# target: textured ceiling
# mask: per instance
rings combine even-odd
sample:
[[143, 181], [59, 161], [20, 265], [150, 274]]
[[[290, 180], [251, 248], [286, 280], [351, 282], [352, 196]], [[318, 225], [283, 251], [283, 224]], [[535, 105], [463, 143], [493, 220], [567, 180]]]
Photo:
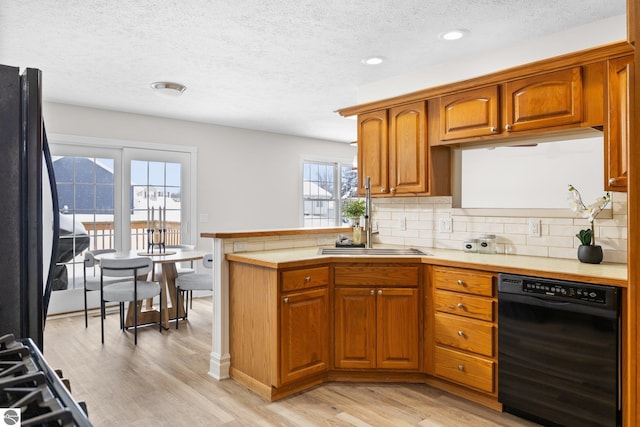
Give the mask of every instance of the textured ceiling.
[[[44, 100], [72, 104], [347, 142], [356, 139], [355, 123], [333, 113], [336, 109], [357, 104], [357, 87], [369, 83], [491, 50], [625, 13], [625, 0], [296, 0], [264, 1], [150, 0], [104, 1], [82, 0], [2, 0], [0, 7], [0, 64], [42, 69]], [[155, 81], [178, 81], [188, 88], [181, 98], [167, 99], [153, 94], [148, 84]], [[438, 34], [453, 27], [471, 30], [471, 36], [453, 44], [438, 39]], [[361, 65], [361, 58], [373, 55], [384, 56], [388, 61], [376, 67]]]

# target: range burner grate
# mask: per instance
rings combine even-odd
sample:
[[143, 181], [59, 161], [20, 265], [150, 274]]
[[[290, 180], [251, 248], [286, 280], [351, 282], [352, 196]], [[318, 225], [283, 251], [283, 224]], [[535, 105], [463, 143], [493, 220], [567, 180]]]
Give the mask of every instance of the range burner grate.
[[68, 391], [56, 374], [48, 365], [40, 352], [31, 339], [17, 339], [11, 334], [0, 337], [0, 408], [10, 408], [19, 409], [21, 414], [21, 426], [91, 426], [84, 409], [72, 399]]

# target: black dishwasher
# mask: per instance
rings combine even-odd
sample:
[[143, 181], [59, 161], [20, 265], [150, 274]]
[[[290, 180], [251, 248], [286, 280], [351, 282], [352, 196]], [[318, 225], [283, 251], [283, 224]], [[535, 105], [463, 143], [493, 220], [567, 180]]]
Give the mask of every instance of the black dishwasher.
[[498, 379], [499, 399], [506, 411], [548, 426], [600, 426], [613, 427], [621, 425], [620, 366], [620, 301], [618, 288], [612, 287], [507, 274], [500, 274], [498, 290]]

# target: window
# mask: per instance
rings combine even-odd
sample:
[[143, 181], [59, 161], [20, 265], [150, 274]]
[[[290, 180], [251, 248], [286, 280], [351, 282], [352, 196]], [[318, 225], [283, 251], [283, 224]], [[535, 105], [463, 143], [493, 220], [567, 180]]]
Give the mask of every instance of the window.
[[163, 244], [174, 245], [183, 243], [181, 232], [181, 164], [157, 161], [131, 160], [131, 184], [132, 206], [131, 212], [132, 246], [138, 249], [147, 249], [148, 238], [146, 229], [150, 218], [149, 213], [153, 208], [155, 221], [159, 219], [159, 210], [164, 208], [165, 219], [167, 226]]
[[[61, 251], [58, 258], [49, 313], [55, 313], [75, 311], [83, 308], [82, 290], [84, 283], [84, 251], [89, 250], [114, 248], [120, 251], [143, 250], [147, 248], [146, 221], [148, 207], [166, 208], [167, 233], [165, 244], [183, 243], [188, 244], [195, 241], [196, 232], [193, 228], [195, 207], [191, 195], [195, 187], [195, 172], [194, 162], [196, 150], [191, 147], [118, 141], [49, 134], [61, 214]], [[89, 294], [88, 307], [97, 307], [99, 303], [97, 296]]]
[[346, 198], [357, 197], [357, 172], [350, 163], [304, 161], [303, 166], [303, 221], [303, 226], [311, 228], [337, 226], [342, 225], [341, 200]]

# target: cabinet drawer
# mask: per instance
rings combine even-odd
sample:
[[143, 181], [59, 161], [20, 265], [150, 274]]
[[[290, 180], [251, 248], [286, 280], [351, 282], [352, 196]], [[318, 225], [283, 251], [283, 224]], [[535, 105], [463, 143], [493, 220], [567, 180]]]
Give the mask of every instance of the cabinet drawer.
[[438, 376], [490, 393], [494, 393], [494, 362], [483, 358], [468, 355], [455, 351], [439, 347], [436, 347], [435, 356], [435, 372]]
[[494, 328], [491, 323], [484, 322], [470, 319], [466, 319], [450, 315], [437, 313], [435, 316], [435, 339], [438, 344], [449, 346], [491, 357], [493, 356], [493, 344]]
[[419, 266], [355, 266], [335, 266], [335, 285], [350, 286], [381, 286], [390, 287], [394, 286], [411, 287], [417, 287], [419, 280]]
[[444, 312], [486, 321], [493, 321], [494, 302], [490, 299], [473, 296], [459, 293], [440, 290], [436, 290], [434, 297], [434, 307], [436, 311]]
[[493, 296], [493, 275], [489, 273], [477, 271], [451, 268], [434, 267], [433, 274], [434, 284], [435, 288], [444, 289], [472, 294], [487, 296]]
[[329, 268], [325, 266], [323, 267], [311, 268], [285, 271], [281, 272], [281, 286], [282, 292], [286, 292], [296, 290], [328, 285], [329, 281]]

